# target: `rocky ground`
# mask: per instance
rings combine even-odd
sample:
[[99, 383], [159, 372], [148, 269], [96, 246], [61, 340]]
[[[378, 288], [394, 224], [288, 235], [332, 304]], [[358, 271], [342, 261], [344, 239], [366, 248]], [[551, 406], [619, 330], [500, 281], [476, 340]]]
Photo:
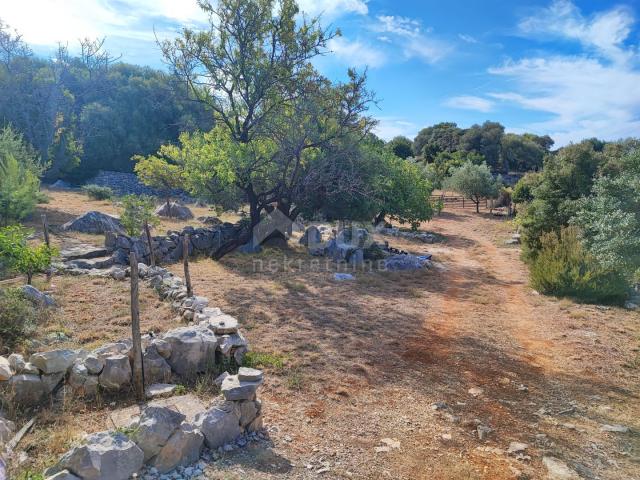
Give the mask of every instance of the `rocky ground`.
[[[419, 255], [431, 253], [442, 268], [413, 272], [352, 271], [355, 281], [335, 282], [335, 266], [316, 262], [297, 244], [285, 250], [266, 249], [258, 255], [231, 254], [218, 263], [204, 258], [191, 264], [194, 291], [237, 318], [254, 351], [250, 361], [267, 372], [261, 394], [266, 434], [241, 447], [207, 455], [193, 472], [176, 472], [174, 478], [197, 476], [214, 479], [339, 478], [448, 479], [559, 478], [640, 479], [640, 384], [640, 314], [619, 308], [583, 305], [538, 295], [527, 286], [527, 272], [516, 247], [503, 245], [511, 235], [511, 225], [502, 219], [461, 211], [447, 212], [423, 227], [445, 241], [428, 245], [419, 239], [383, 237], [397, 248]], [[108, 403], [80, 409], [78, 405], [38, 416], [39, 427], [25, 438], [23, 447], [40, 465], [66, 450], [83, 433], [105, 429], [105, 413], [116, 408]], [[96, 340], [104, 328], [86, 319], [80, 328], [68, 327], [71, 343]], [[112, 280], [100, 279], [89, 304], [76, 310], [107, 308]], [[176, 320], [160, 307], [151, 314], [151, 303], [142, 306], [142, 313], [156, 329], [170, 329]], [[67, 192], [65, 209], [83, 203]], [[56, 200], [46, 207], [51, 213], [63, 210]], [[169, 267], [181, 276], [181, 264]]]

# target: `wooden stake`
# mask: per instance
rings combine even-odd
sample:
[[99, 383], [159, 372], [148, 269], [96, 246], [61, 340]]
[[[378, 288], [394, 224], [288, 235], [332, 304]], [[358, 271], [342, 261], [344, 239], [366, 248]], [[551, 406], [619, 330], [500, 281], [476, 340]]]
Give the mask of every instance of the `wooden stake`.
[[132, 341], [133, 363], [133, 383], [137, 399], [141, 401], [145, 399], [144, 388], [144, 379], [140, 328], [139, 313], [138, 282], [138, 264], [136, 256], [134, 252], [130, 252], [130, 266], [131, 288], [131, 311]]
[[44, 236], [44, 240], [47, 247], [50, 247], [49, 231], [48, 224], [46, 216], [46, 214], [41, 214], [43, 228]]
[[144, 229], [149, 247], [150, 253], [150, 263], [151, 267], [155, 267], [155, 256], [149, 227], [147, 221], [145, 221], [144, 224]]
[[183, 238], [183, 260], [185, 280], [187, 288], [187, 296], [191, 297], [193, 294], [190, 276], [189, 269], [188, 259], [189, 253], [189, 234], [185, 234]]

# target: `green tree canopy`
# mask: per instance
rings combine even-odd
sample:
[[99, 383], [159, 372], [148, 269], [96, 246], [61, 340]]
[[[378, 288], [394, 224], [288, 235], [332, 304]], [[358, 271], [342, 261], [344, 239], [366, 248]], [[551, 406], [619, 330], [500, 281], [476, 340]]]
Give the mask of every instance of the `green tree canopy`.
[[479, 205], [482, 198], [492, 198], [497, 197], [501, 183], [500, 177], [494, 178], [487, 164], [476, 165], [468, 161], [461, 166], [454, 169], [451, 176], [446, 183], [446, 188], [450, 189], [459, 193], [470, 199], [476, 206], [476, 212], [479, 213]]
[[407, 159], [413, 155], [413, 142], [409, 138], [402, 136], [395, 136], [388, 144], [389, 149], [398, 157], [402, 159]]

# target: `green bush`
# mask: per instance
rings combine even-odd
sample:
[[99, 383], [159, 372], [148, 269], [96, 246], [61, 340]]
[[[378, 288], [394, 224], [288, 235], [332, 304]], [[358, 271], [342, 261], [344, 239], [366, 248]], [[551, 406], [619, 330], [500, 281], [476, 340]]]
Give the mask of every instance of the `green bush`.
[[0, 265], [3, 270], [24, 274], [28, 284], [31, 284], [33, 275], [37, 273], [44, 272], [51, 264], [52, 257], [57, 254], [56, 249], [49, 247], [45, 244], [35, 245], [30, 245], [27, 240], [29, 236], [32, 232], [20, 226], [13, 226], [9, 227], [0, 228]]
[[544, 294], [549, 294], [560, 297], [570, 297], [584, 302], [601, 303], [621, 303], [627, 297], [628, 285], [621, 275], [603, 268], [596, 259], [585, 250], [579, 239], [579, 229], [573, 226], [562, 229], [559, 237], [555, 232], [544, 234], [541, 238], [541, 249], [537, 257], [531, 262], [530, 277], [532, 287]]
[[0, 351], [11, 350], [16, 345], [30, 336], [35, 332], [37, 325], [43, 321], [47, 315], [46, 309], [39, 306], [24, 295], [21, 289], [17, 288], [0, 289]]
[[113, 192], [111, 188], [94, 184], [89, 184], [82, 187], [82, 190], [91, 198], [97, 200], [107, 200], [113, 197]]
[[123, 212], [120, 219], [128, 235], [133, 236], [138, 236], [142, 231], [145, 221], [151, 226], [157, 226], [159, 223], [159, 219], [154, 213], [155, 205], [153, 197], [132, 195], [123, 196]]

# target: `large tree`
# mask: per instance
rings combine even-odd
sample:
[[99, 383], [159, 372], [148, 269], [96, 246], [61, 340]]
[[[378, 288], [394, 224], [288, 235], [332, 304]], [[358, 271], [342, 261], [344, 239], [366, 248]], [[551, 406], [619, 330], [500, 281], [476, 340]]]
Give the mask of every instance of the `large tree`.
[[484, 198], [495, 198], [498, 194], [501, 183], [500, 177], [494, 178], [490, 170], [486, 164], [477, 165], [469, 161], [452, 171], [453, 173], [446, 183], [446, 187], [463, 195], [474, 203], [476, 207], [476, 213], [479, 213], [479, 207], [480, 201]]
[[[217, 127], [209, 134], [217, 145], [202, 145], [212, 152], [203, 159], [206, 167], [190, 165], [201, 174], [199, 183], [208, 183], [207, 189], [213, 194], [218, 190], [224, 193], [231, 185], [241, 193], [250, 210], [250, 223], [248, 233], [220, 250], [220, 255], [236, 247], [235, 243], [247, 240], [254, 226], [259, 223], [263, 212], [275, 207], [293, 220], [299, 212], [298, 203], [312, 159], [321, 153], [331, 152], [337, 158], [344, 138], [364, 139], [374, 122], [364, 114], [373, 96], [365, 89], [365, 77], [350, 69], [347, 82], [334, 84], [317, 73], [310, 63], [314, 58], [326, 52], [326, 44], [335, 34], [320, 27], [317, 19], [299, 19], [297, 3], [292, 0], [221, 0], [215, 4], [203, 0], [199, 4], [209, 16], [209, 28], [204, 31], [185, 29], [179, 38], [161, 43], [163, 53], [177, 76], [189, 86], [192, 94], [212, 110]], [[188, 145], [193, 139], [185, 138]]]
[[415, 138], [413, 144], [414, 155], [423, 157], [425, 161], [430, 162], [441, 152], [451, 153], [460, 149], [460, 141], [463, 134], [464, 130], [458, 127], [456, 123], [448, 122], [443, 122], [432, 126], [422, 129]]

